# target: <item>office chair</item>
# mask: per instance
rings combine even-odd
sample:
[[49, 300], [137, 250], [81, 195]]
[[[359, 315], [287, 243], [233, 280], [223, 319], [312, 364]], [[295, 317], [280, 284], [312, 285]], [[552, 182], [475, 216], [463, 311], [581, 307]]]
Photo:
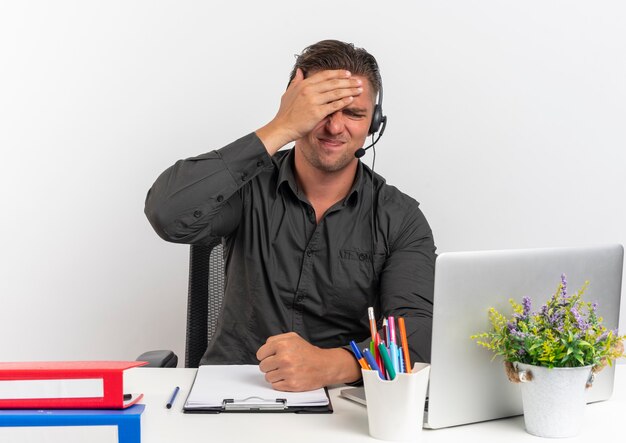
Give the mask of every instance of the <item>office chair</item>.
[[[221, 308], [224, 292], [224, 270], [223, 249], [221, 238], [217, 238], [207, 245], [191, 245], [190, 250], [186, 342], [185, 359], [185, 368], [197, 368], [201, 358], [214, 334]], [[147, 367], [177, 367], [178, 357], [170, 350], [159, 350], [157, 351], [149, 351], [139, 356], [137, 360], [148, 361]]]

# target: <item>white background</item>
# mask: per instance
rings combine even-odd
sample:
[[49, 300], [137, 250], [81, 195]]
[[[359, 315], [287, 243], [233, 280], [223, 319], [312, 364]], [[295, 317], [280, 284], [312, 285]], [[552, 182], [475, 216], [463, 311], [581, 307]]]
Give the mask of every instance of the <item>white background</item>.
[[[4, 1], [0, 7], [0, 235], [0, 360], [66, 359], [133, 359], [144, 350], [169, 348], [184, 356], [188, 247], [165, 243], [155, 235], [143, 214], [144, 195], [158, 174], [176, 160], [215, 149], [263, 125], [274, 115], [296, 55], [308, 44], [330, 37], [353, 42], [377, 56], [383, 76], [388, 127], [378, 146], [376, 169], [392, 183], [420, 201], [434, 231], [439, 252], [626, 242], [626, 153], [626, 4], [621, 1], [518, 1], [488, 0], [263, 2], [155, 1], [60, 1]], [[363, 159], [371, 165], [371, 152]]]

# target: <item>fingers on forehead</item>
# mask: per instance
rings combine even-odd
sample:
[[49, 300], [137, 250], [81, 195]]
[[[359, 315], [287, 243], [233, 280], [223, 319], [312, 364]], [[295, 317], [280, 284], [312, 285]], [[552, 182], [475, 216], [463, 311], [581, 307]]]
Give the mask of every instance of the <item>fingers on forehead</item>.
[[352, 74], [348, 71], [344, 69], [340, 69], [338, 70], [325, 70], [310, 72], [305, 73], [305, 77], [312, 78], [310, 79], [315, 80], [322, 81], [332, 79], [341, 79], [350, 78]]

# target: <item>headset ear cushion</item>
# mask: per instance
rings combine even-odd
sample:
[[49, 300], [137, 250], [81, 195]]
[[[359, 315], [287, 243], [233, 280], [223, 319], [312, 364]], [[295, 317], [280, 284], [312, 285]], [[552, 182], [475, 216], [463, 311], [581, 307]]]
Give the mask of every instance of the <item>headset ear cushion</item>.
[[369, 130], [369, 135], [373, 134], [379, 131], [383, 118], [382, 109], [380, 105], [376, 104], [374, 108], [373, 115], [371, 123]]

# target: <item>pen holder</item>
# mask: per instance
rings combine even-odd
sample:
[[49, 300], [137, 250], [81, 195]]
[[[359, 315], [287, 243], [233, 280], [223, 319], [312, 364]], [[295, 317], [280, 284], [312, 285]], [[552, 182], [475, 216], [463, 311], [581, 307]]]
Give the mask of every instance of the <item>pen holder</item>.
[[383, 440], [394, 441], [417, 441], [422, 431], [424, 408], [430, 370], [430, 364], [416, 363], [411, 373], [398, 373], [394, 380], [382, 380], [377, 371], [369, 370], [362, 370], [367, 406], [369, 432], [372, 437]]

